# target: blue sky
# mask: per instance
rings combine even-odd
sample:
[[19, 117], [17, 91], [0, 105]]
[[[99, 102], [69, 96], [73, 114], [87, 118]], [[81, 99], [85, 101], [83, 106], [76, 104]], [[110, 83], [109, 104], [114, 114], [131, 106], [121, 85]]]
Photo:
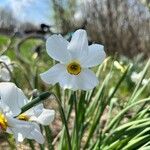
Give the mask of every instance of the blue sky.
[[37, 25], [41, 23], [52, 24], [53, 24], [53, 17], [52, 4], [50, 0], [0, 0], [0, 7], [10, 10], [19, 21], [24, 22], [28, 21], [33, 23]]

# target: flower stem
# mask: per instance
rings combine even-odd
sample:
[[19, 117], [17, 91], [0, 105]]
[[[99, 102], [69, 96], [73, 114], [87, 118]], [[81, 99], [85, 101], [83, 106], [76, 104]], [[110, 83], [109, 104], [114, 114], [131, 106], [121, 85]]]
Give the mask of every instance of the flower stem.
[[79, 139], [78, 135], [79, 131], [78, 122], [78, 114], [77, 103], [76, 92], [74, 92], [73, 95], [73, 99], [75, 111], [75, 126], [74, 124], [75, 132], [75, 143], [74, 143], [78, 150], [79, 143], [78, 139]]
[[60, 101], [56, 95], [54, 95], [56, 98], [56, 100], [58, 104], [61, 117], [62, 121], [65, 126], [67, 138], [68, 142], [69, 150], [72, 150], [71, 144], [71, 140], [68, 127], [67, 120], [65, 114], [65, 113], [62, 106]]
[[61, 94], [60, 87], [57, 82], [56, 86], [56, 90], [57, 96], [60, 100], [61, 98]]
[[40, 144], [39, 143], [40, 150], [45, 150], [44, 145]]
[[35, 150], [35, 149], [34, 145], [32, 141], [28, 139], [28, 143], [29, 143], [31, 149], [34, 150]]
[[42, 101], [46, 99], [51, 95], [53, 94], [49, 92], [45, 92], [43, 93], [36, 98], [32, 100], [32, 101], [28, 103], [24, 106], [21, 108], [21, 113], [23, 113], [31, 108]]
[[51, 130], [49, 126], [45, 126], [44, 128], [46, 133], [46, 136], [48, 144], [48, 150], [54, 150], [54, 148], [52, 144], [52, 135], [51, 137], [52, 134]]

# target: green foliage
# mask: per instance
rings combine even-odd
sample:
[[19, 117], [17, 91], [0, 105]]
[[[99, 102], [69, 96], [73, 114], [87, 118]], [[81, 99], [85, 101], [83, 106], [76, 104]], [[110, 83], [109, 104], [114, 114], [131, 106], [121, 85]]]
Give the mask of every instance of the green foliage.
[[[15, 39], [13, 44], [4, 53], [10, 57], [14, 66], [14, 70], [12, 73], [12, 81], [22, 88], [28, 96], [34, 89], [38, 89], [39, 92], [49, 91], [58, 96], [53, 102], [59, 106], [55, 108], [57, 112], [59, 111], [62, 122], [61, 130], [56, 137], [51, 136], [51, 131], [47, 126], [41, 128], [45, 129], [45, 134], [47, 138], [48, 146], [49, 149], [57, 148], [55, 149], [65, 150], [70, 149], [77, 150], [81, 149], [98, 150], [148, 150], [150, 146], [150, 118], [149, 120], [150, 112], [149, 82], [142, 86], [142, 82], [144, 78], [149, 78], [149, 73], [150, 61], [146, 62], [137, 62], [121, 58], [107, 58], [101, 66], [94, 68], [100, 81], [99, 86], [90, 91], [80, 91], [74, 92], [67, 90], [62, 90], [59, 85], [51, 86], [44, 85], [39, 76], [40, 73], [46, 70], [55, 63], [49, 57], [45, 52], [45, 48], [42, 47], [39, 52], [34, 51], [39, 45], [43, 46], [44, 42], [39, 40], [28, 39], [22, 43], [18, 50], [16, 52], [16, 45], [20, 39]], [[138, 71], [143, 71], [142, 75], [137, 84], [132, 82], [131, 77], [132, 72], [137, 70]], [[38, 97], [22, 109], [24, 111], [45, 98]], [[1, 48], [6, 45], [9, 39], [4, 37], [0, 37]], [[34, 143], [30, 141], [30, 145], [32, 148]], [[116, 60], [118, 67], [114, 64]], [[39, 147], [43, 150], [43, 145]], [[58, 135], [60, 138], [55, 139]], [[56, 122], [58, 119], [56, 116]]]

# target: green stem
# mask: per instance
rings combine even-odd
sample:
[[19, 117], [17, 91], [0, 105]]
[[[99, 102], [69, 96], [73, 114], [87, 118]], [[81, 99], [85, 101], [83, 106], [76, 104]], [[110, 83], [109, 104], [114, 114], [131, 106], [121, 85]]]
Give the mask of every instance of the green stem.
[[[45, 144], [39, 144], [40, 150], [45, 150]], [[43, 134], [43, 130], [42, 125], [40, 125], [40, 129], [42, 134]]]
[[32, 141], [28, 139], [28, 143], [29, 143], [31, 149], [34, 150], [35, 150], [35, 149], [34, 145]]
[[44, 128], [46, 133], [46, 136], [48, 144], [48, 150], [54, 150], [54, 148], [52, 144], [52, 135], [51, 137], [52, 134], [51, 130], [49, 126], [45, 126]]
[[57, 82], [56, 86], [56, 90], [57, 96], [60, 100], [61, 98], [61, 93], [59, 84]]
[[[68, 122], [70, 117], [71, 111], [72, 113], [73, 103], [73, 99], [72, 101], [73, 97], [73, 95], [72, 93], [68, 101], [68, 107], [66, 108], [67, 110], [66, 121]], [[62, 130], [62, 135], [60, 141], [62, 142], [58, 142], [60, 143], [59, 149], [63, 149], [62, 146], [64, 141], [66, 141], [64, 139], [66, 135], [66, 132], [64, 131], [66, 131], [64, 127]], [[61, 141], [63, 140], [63, 142]]]
[[49, 92], [45, 92], [43, 93], [36, 98], [32, 100], [32, 101], [28, 103], [24, 106], [21, 108], [21, 113], [23, 113], [31, 108], [42, 101], [46, 99], [51, 95], [53, 94]]
[[58, 103], [60, 113], [62, 121], [65, 126], [67, 138], [68, 142], [69, 150], [72, 150], [71, 144], [71, 140], [68, 127], [67, 123], [67, 119], [66, 118], [65, 113], [62, 106], [60, 101], [56, 95], [55, 95], [57, 103]]
[[75, 143], [74, 143], [77, 149], [78, 149], [79, 144], [78, 139], [79, 138], [78, 135], [79, 131], [78, 124], [78, 116], [77, 103], [76, 92], [74, 92], [73, 95], [73, 100], [74, 104], [75, 108], [74, 106], [75, 110], [75, 126], [74, 124], [75, 132]]
[[40, 150], [45, 150], [44, 145], [40, 144], [39, 143]]

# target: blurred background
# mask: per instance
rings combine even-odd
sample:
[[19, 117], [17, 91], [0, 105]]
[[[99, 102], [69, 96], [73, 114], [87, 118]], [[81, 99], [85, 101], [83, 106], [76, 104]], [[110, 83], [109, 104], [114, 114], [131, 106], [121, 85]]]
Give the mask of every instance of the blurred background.
[[[31, 35], [35, 37], [45, 38], [47, 35], [55, 33], [60, 33], [69, 37], [75, 30], [79, 28], [83, 28], [87, 30], [89, 37], [90, 43], [96, 42], [105, 45], [105, 49], [108, 54], [113, 54], [124, 55], [128, 56], [132, 58], [141, 53], [147, 58], [150, 54], [150, 0], [41, 0], [0, 0], [0, 35], [7, 35], [12, 36], [14, 35], [22, 38]], [[1, 50], [2, 48], [1, 44], [0, 46]]]

